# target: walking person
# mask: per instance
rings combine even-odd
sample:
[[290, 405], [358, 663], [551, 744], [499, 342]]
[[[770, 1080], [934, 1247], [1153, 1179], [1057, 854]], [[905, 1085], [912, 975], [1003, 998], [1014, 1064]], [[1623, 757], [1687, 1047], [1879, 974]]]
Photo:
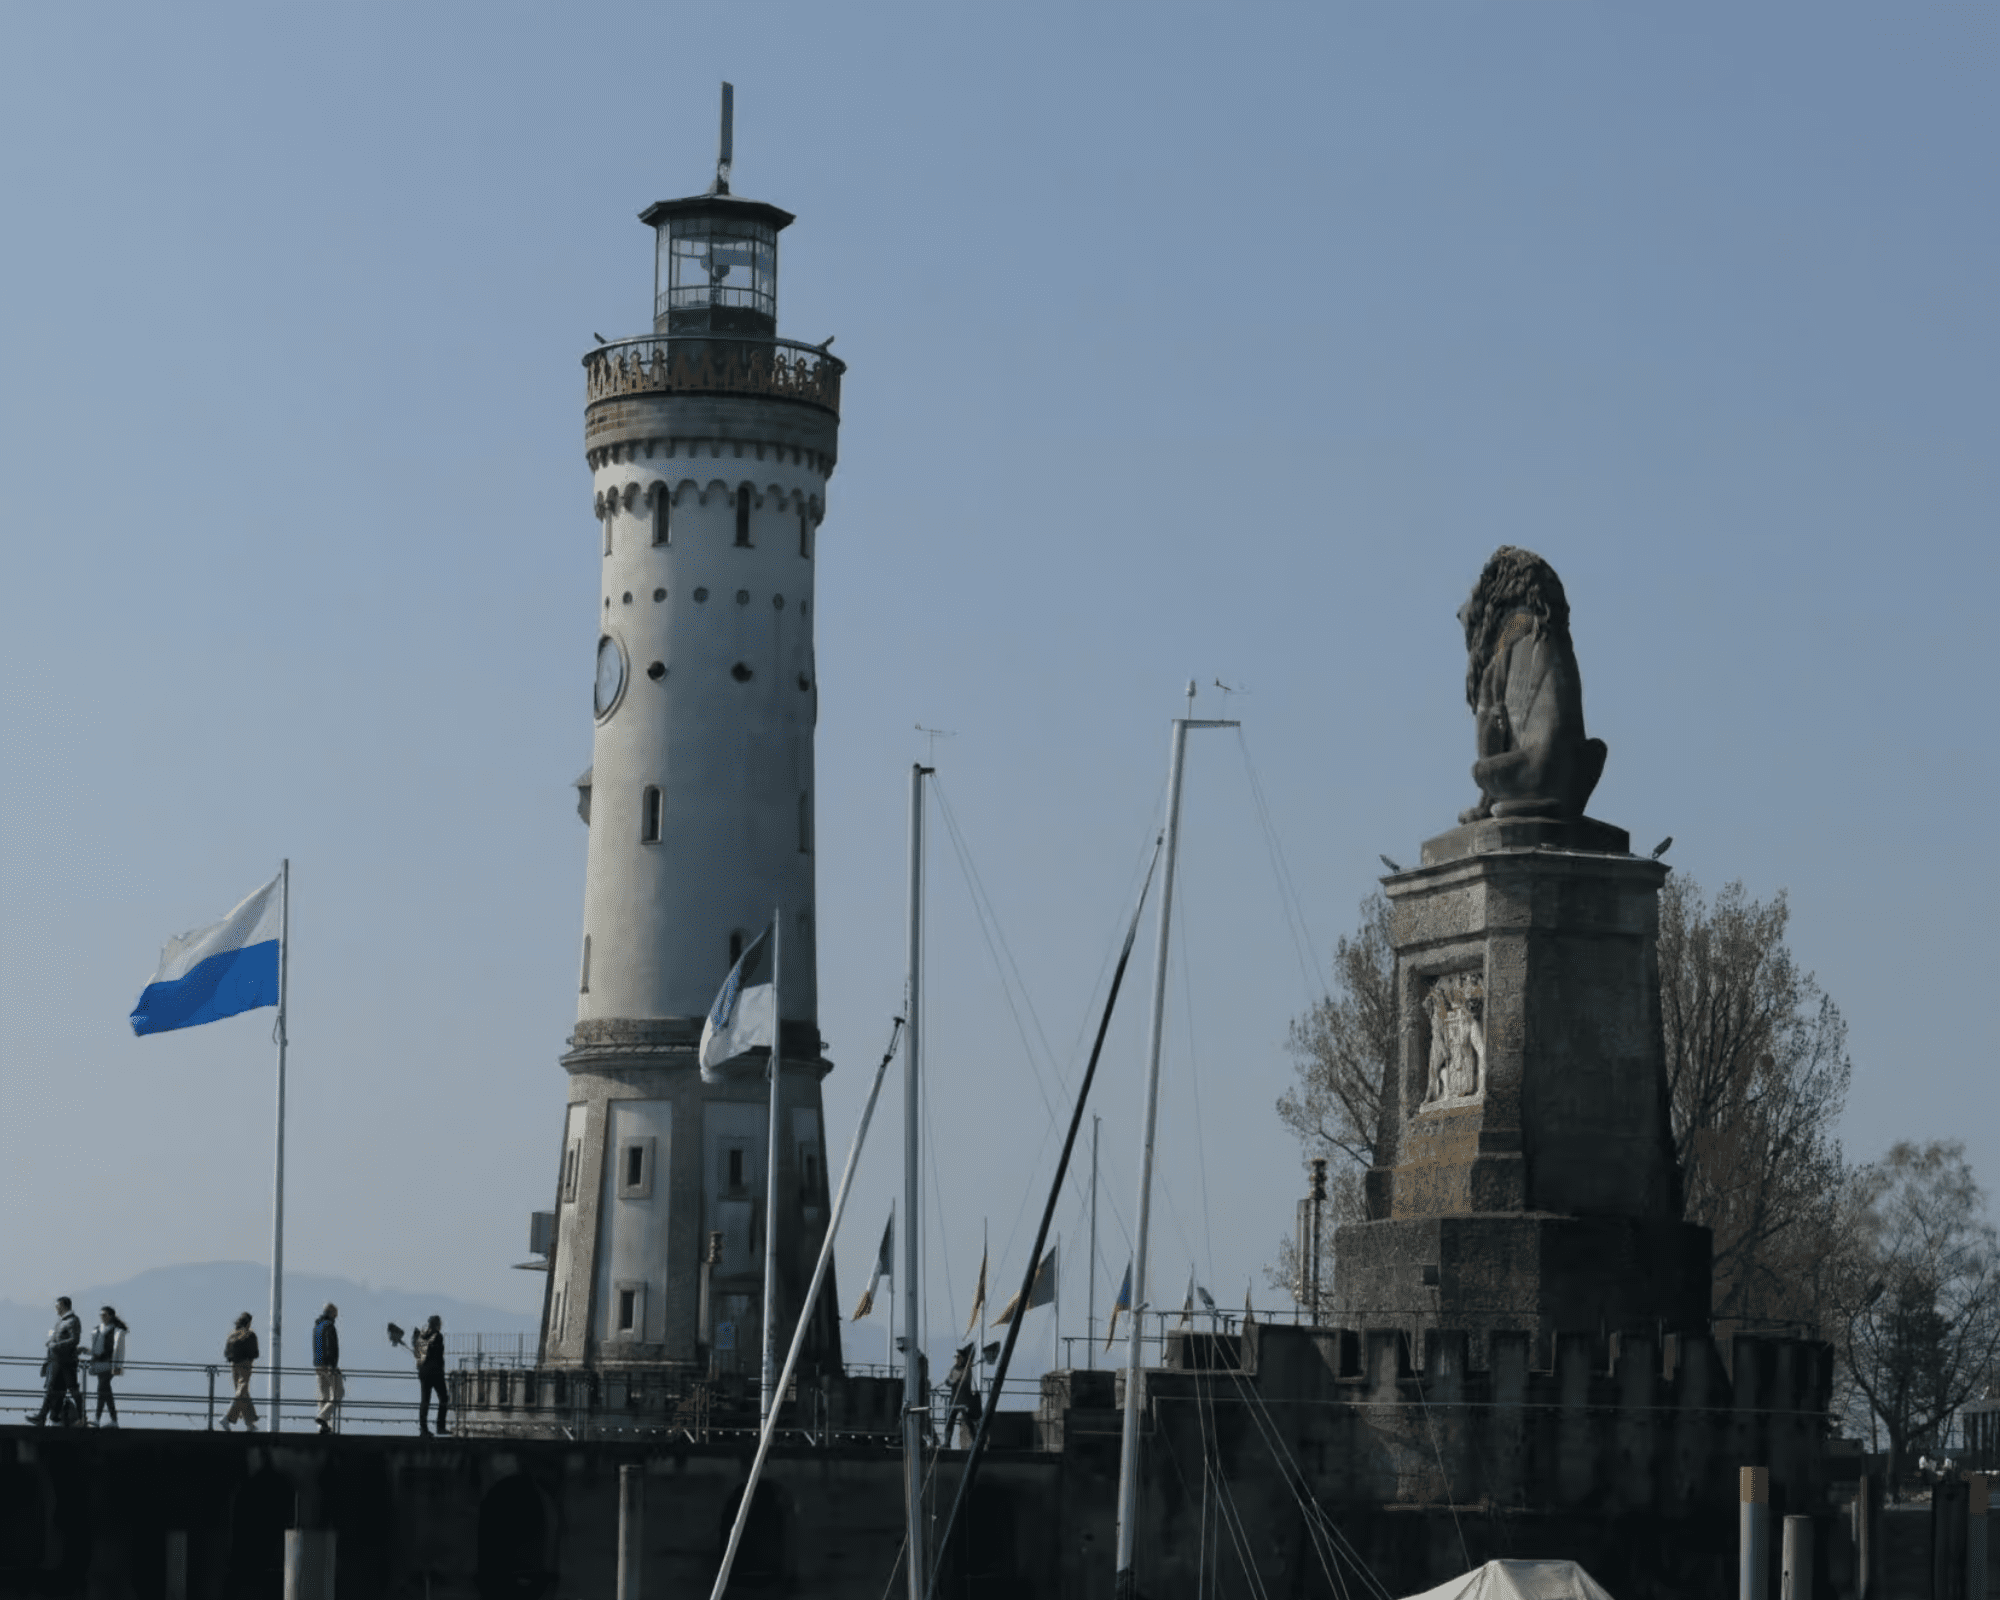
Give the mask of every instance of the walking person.
[[118, 1316], [113, 1307], [107, 1305], [100, 1308], [100, 1323], [91, 1333], [89, 1344], [89, 1371], [96, 1380], [96, 1401], [95, 1426], [106, 1427], [104, 1419], [107, 1408], [110, 1413], [110, 1428], [119, 1426], [111, 1379], [122, 1375], [125, 1357], [127, 1326]]
[[256, 1431], [258, 1416], [250, 1390], [254, 1365], [260, 1354], [258, 1338], [252, 1327], [252, 1315], [246, 1311], [240, 1314], [225, 1341], [224, 1356], [230, 1367], [234, 1386], [234, 1397], [221, 1425], [228, 1432], [238, 1420], [244, 1421], [247, 1431]]
[[82, 1334], [80, 1320], [72, 1311], [70, 1298], [63, 1296], [56, 1299], [57, 1321], [45, 1341], [47, 1353], [42, 1370], [46, 1382], [44, 1400], [39, 1412], [29, 1414], [31, 1422], [38, 1427], [44, 1425], [52, 1415], [62, 1423], [64, 1398], [73, 1399], [77, 1422], [84, 1420], [83, 1402], [78, 1381], [78, 1367]]
[[339, 1343], [336, 1325], [338, 1307], [329, 1301], [324, 1307], [312, 1331], [312, 1356], [318, 1384], [318, 1407], [316, 1415], [319, 1432], [324, 1435], [333, 1433], [332, 1420], [344, 1395], [344, 1382], [339, 1366]]
[[447, 1435], [446, 1418], [448, 1400], [444, 1339], [440, 1315], [432, 1314], [424, 1328], [417, 1331], [410, 1344], [416, 1360], [420, 1389], [419, 1423], [421, 1436], [429, 1436], [432, 1431], [428, 1421], [432, 1393], [436, 1396], [436, 1434]]

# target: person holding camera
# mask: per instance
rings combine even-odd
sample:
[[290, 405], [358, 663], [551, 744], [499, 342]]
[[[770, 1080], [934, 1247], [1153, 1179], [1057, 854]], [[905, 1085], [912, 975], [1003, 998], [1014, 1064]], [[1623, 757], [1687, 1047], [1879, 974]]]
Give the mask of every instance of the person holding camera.
[[252, 1327], [253, 1316], [247, 1311], [239, 1314], [232, 1331], [225, 1340], [224, 1357], [230, 1367], [234, 1386], [234, 1397], [221, 1425], [228, 1432], [238, 1420], [243, 1421], [247, 1431], [257, 1431], [258, 1414], [251, 1397], [250, 1388], [254, 1365], [260, 1354], [258, 1338]]

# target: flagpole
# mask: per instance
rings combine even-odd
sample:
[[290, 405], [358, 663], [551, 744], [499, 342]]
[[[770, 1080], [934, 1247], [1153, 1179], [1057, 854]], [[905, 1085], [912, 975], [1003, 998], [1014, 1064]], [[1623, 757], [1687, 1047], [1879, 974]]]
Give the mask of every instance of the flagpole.
[[1087, 1366], [1094, 1371], [1095, 1364], [1095, 1290], [1097, 1259], [1098, 1148], [1100, 1117], [1093, 1113], [1091, 1181], [1089, 1220], [1089, 1248], [1087, 1262], [1087, 1311], [1086, 1334]]
[[772, 923], [772, 986], [773, 1022], [769, 1061], [770, 1079], [768, 1113], [763, 1328], [763, 1348], [760, 1389], [760, 1420], [768, 1422], [775, 1408], [777, 1317], [776, 1312], [778, 1225], [777, 1219], [782, 1013], [781, 908], [774, 908]]
[[281, 915], [276, 1033], [277, 1048], [272, 1270], [270, 1304], [271, 1355], [269, 1377], [270, 1432], [281, 1432], [282, 1306], [285, 1168], [287, 1008], [289, 956], [289, 859], [285, 857], [281, 869]]
[[907, 1026], [904, 1061], [904, 1135], [903, 1278], [895, 1287], [904, 1300], [904, 1380], [901, 1423], [907, 1530], [907, 1600], [924, 1600], [927, 1569], [922, 1457], [923, 1419], [920, 1285], [920, 1107], [922, 1042], [921, 989], [923, 941], [923, 778], [934, 769], [913, 763], [910, 777], [906, 992], [905, 1007]]
[[1060, 1284], [1062, 1260], [1060, 1234], [1057, 1234], [1055, 1247], [1056, 1265], [1052, 1290], [1055, 1329], [1053, 1367], [1061, 1368], [1063, 1349], [1060, 1328]]

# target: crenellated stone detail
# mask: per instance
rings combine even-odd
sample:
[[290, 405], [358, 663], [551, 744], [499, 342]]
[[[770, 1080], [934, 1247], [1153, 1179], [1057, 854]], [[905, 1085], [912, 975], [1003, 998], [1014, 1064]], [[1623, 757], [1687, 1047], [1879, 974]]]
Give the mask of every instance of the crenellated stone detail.
[[589, 447], [586, 452], [587, 464], [593, 472], [610, 465], [634, 463], [641, 460], [686, 458], [749, 459], [805, 466], [823, 478], [830, 477], [836, 464], [832, 455], [804, 447], [775, 442], [709, 437], [692, 437], [659, 435]]
[[[711, 478], [704, 483], [689, 475], [676, 481], [660, 477], [642, 483], [636, 480], [595, 493], [594, 514], [598, 521], [618, 509], [630, 513], [642, 506], [650, 510], [663, 492], [671, 506], [682, 505], [692, 493], [696, 503], [706, 506], [714, 499], [729, 502], [744, 479], [733, 484], [721, 478]], [[761, 487], [751, 482], [755, 508], [806, 512], [815, 528], [824, 518], [823, 498], [772, 481]]]

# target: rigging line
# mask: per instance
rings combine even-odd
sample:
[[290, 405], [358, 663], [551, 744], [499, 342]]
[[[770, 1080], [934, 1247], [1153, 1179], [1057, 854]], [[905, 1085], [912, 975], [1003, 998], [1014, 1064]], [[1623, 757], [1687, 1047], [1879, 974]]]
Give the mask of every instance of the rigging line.
[[[1005, 933], [997, 928], [997, 916], [991, 910], [952, 811], [933, 775], [933, 790], [968, 891], [977, 922], [1000, 985], [1001, 991], [1051, 1122], [1060, 1120], [1043, 1078], [1040, 1065], [1015, 1002], [1014, 987], [995, 941], [997, 933], [1000, 947], [1005, 947]], [[1022, 984], [1022, 999], [1033, 1018], [1034, 1007]], [[1036, 1032], [1040, 1032], [1039, 1018], [1035, 1018]]]
[[[1306, 1518], [1309, 1531], [1318, 1526], [1330, 1539], [1327, 1552], [1334, 1556], [1336, 1565], [1352, 1565], [1386, 1599], [1387, 1594], [1311, 1494], [1310, 1488], [1259, 1394], [1247, 1387], [1238, 1370], [1230, 1375], [1261, 1442], [1279, 1464], [1280, 1474]], [[1320, 1557], [1324, 1568], [1326, 1556], [1324, 1552]], [[1315, 1535], [1316, 1550], [1320, 1535]]]
[[[931, 1335], [930, 1288], [942, 1276], [951, 1328], [957, 1329], [955, 1290], [951, 1278], [942, 1186], [937, 1157], [938, 1142], [936, 1138], [933, 1114], [934, 1094], [927, 1092], [921, 1096], [920, 1109], [924, 1125], [923, 1136], [933, 1187], [933, 1207], [926, 1222], [934, 1219], [934, 1226], [926, 1225], [920, 1238], [920, 1260], [924, 1262], [922, 1306], [923, 1319], [921, 1352], [927, 1352]], [[928, 1242], [935, 1237], [946, 1254], [942, 1273], [934, 1269], [927, 1252]], [[928, 1064], [931, 1059], [927, 1050], [921, 1059]]]
[[1258, 772], [1249, 751], [1243, 729], [1239, 726], [1236, 731], [1252, 795], [1288, 922], [1294, 926], [1295, 949], [1301, 940], [1310, 964], [1307, 985], [1309, 993], [1316, 993], [1319, 986], [1319, 958], [1311, 937], [1310, 925], [1297, 884], [1284, 854], [1282, 840], [1277, 828]]
[[[1045, 1244], [1102, 1055], [1103, 1047], [1137, 934], [1154, 871], [1150, 868], [1134, 907], [1090, 1055], [1079, 1085], [1054, 1181], [1050, 1186], [1026, 1274], [1022, 1279], [1019, 1293], [1023, 1311], [1032, 1292], [1034, 1274]], [[1025, 1316], [1017, 1315], [1009, 1322], [992, 1382], [991, 1397], [980, 1417], [938, 1545], [938, 1553], [925, 1590], [928, 1600], [934, 1600], [942, 1571], [944, 1554], [974, 1481], [982, 1449], [988, 1437]], [[1164, 832], [1156, 849], [1155, 863], [1165, 844]]]
[[[1006, 961], [1000, 975], [1004, 987], [1009, 972], [1027, 1010], [1043, 1052], [1056, 1075], [1058, 1086], [1067, 1097], [1069, 1087], [1063, 1076], [1061, 1064], [1050, 1046], [1027, 984], [1021, 973], [995, 909], [948, 800], [941, 788], [938, 792], [940, 809], [957, 852], [976, 906], [983, 906], [992, 929], [989, 939], [996, 938]], [[1023, 1048], [1029, 1048], [1024, 1032]], [[1000, 958], [996, 955], [996, 968], [1000, 967]], [[1051, 1105], [1051, 1116], [1057, 1115]]]
[[[998, 917], [984, 891], [956, 818], [944, 794], [937, 787], [934, 774], [932, 787], [968, 893], [974, 914], [1030, 1070], [1048, 1115], [1029, 1171], [1037, 1171], [1050, 1135], [1058, 1125], [1058, 1116], [1014, 995], [1014, 986], [994, 940], [997, 933], [1001, 948], [1005, 947], [1004, 931], [998, 928]], [[1003, 1259], [1011, 1249], [1020, 1221], [1032, 1194], [1032, 1184], [1020, 1190], [1020, 1201], [1003, 1245]], [[1034, 1018], [1034, 1007], [1022, 984], [1022, 998]], [[1035, 1018], [1036, 1030], [1040, 1031], [1039, 1018]], [[1018, 968], [1013, 977], [1019, 980]]]
[[1285, 917], [1304, 979], [1308, 997], [1316, 999], [1325, 987], [1301, 898], [1284, 856], [1282, 845], [1242, 728], [1238, 726], [1236, 733], [1267, 855], [1272, 867]]
[[[1002, 925], [946, 795], [933, 774], [932, 786], [985, 942], [1015, 1027], [1049, 1117], [1031, 1171], [1038, 1171], [1040, 1159], [1047, 1149], [1049, 1134], [1061, 1124], [1061, 1114], [1051, 1098], [1013, 996], [1016, 987], [1063, 1097], [1071, 1093], [1063, 1071], [1050, 1045], [1025, 980], [1012, 953]], [[1079, 1195], [1083, 1194], [1081, 1176], [1073, 1173], [1070, 1180]], [[1021, 1218], [1018, 1211], [1007, 1242], [1010, 1246]], [[1113, 1201], [1114, 1217], [1123, 1233], [1126, 1229]], [[1086, 1027], [1097, 996], [1092, 990], [1092, 1007], [1084, 1012]], [[1023, 1188], [1024, 1203], [1031, 1188]]]
[[[1188, 1070], [1194, 1113], [1193, 1120], [1201, 1191], [1207, 1276], [1216, 1276], [1212, 1234], [1212, 1215], [1206, 1167], [1204, 1123], [1199, 1090], [1199, 1062], [1192, 1005], [1192, 988], [1187, 929], [1193, 921], [1184, 868], [1176, 871], [1182, 911], [1176, 938], [1180, 956]], [[1186, 838], [1183, 834], [1183, 864], [1186, 857]]]
[[[1089, 996], [1089, 1002], [1081, 1012], [1077, 1033], [1068, 1054], [1073, 1061], [1081, 1050], [1098, 1006], [1097, 1002], [1118, 947], [1118, 933], [1114, 926]], [[1144, 837], [1157, 838], [1164, 825], [1164, 806], [1167, 778], [1162, 774], [1158, 779], [1149, 814], [1152, 820]], [[1126, 878], [1124, 903], [1131, 899], [1142, 872], [1146, 870], [1150, 857], [1142, 845]]]
[[[1202, 1460], [1216, 1481], [1216, 1520], [1230, 1526], [1230, 1540], [1236, 1545], [1236, 1532], [1242, 1528], [1242, 1514], [1238, 1512], [1228, 1477], [1222, 1470], [1222, 1431], [1216, 1422], [1216, 1388], [1213, 1377], [1200, 1367], [1194, 1373], [1194, 1412], [1202, 1440]], [[1314, 1539], [1314, 1551], [1329, 1583], [1339, 1587]], [[1244, 1530], [1236, 1558], [1242, 1563], [1251, 1538]], [[1303, 1515], [1300, 1521], [1306, 1530], [1306, 1538], [1312, 1541], [1312, 1518]], [[1214, 1334], [1214, 1318], [1210, 1318], [1210, 1334]], [[1194, 1323], [1191, 1319], [1187, 1329], [1194, 1333]], [[1204, 1479], [1204, 1507], [1206, 1503], [1206, 1483]], [[1259, 1581], [1252, 1575], [1252, 1585]]]
[[[1431, 1381], [1427, 1376], [1418, 1380], [1417, 1391], [1445, 1491], [1448, 1504], [1451, 1508], [1465, 1570], [1469, 1572], [1472, 1568], [1456, 1504], [1456, 1496], [1449, 1472], [1445, 1466], [1431, 1415], [1427, 1391]], [[1441, 1287], [1433, 1287], [1433, 1326], [1442, 1327]]]
[[1262, 1596], [1269, 1594], [1254, 1563], [1247, 1531], [1243, 1528], [1240, 1514], [1237, 1510], [1232, 1489], [1225, 1479], [1219, 1483], [1218, 1498], [1218, 1511], [1229, 1530], [1241, 1566], [1254, 1594]]
[[1345, 1535], [1309, 1493], [1309, 1485], [1302, 1470], [1286, 1444], [1260, 1393], [1248, 1388], [1239, 1372], [1231, 1374], [1239, 1395], [1267, 1448], [1280, 1465], [1280, 1473], [1295, 1499], [1330, 1537], [1340, 1558], [1366, 1580], [1374, 1594], [1384, 1600], [1395, 1600], [1361, 1558]]

